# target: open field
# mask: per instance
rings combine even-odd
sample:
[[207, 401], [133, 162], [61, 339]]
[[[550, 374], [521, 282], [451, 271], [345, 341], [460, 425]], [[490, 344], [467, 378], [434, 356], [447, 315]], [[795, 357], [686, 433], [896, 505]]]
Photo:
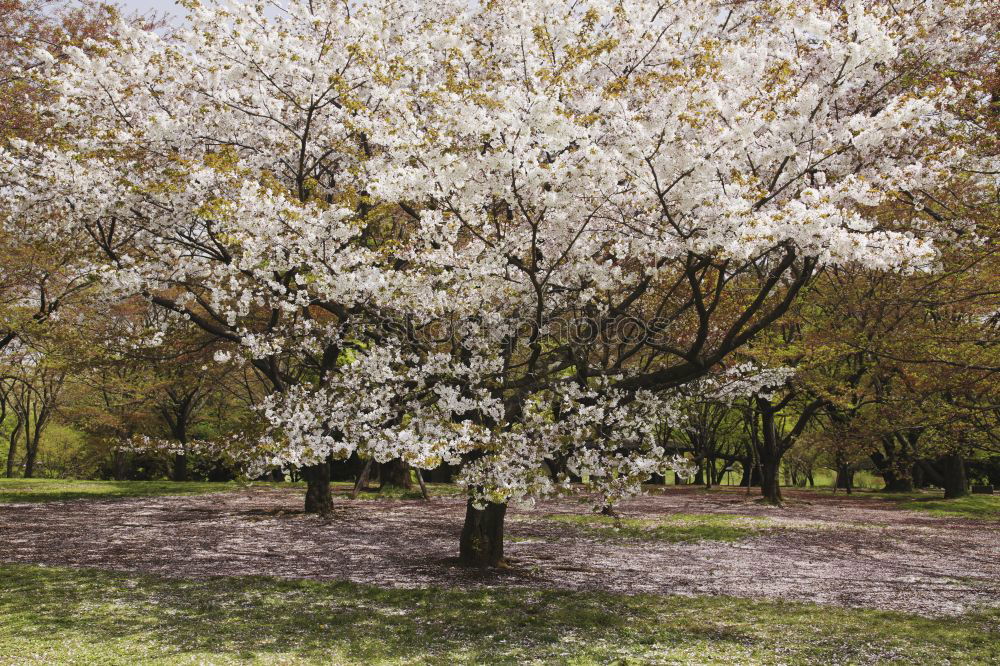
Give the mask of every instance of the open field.
[[349, 501], [346, 484], [338, 486], [333, 515], [328, 520], [301, 513], [302, 488], [258, 483], [221, 493], [9, 504], [0, 511], [4, 562], [99, 568], [187, 579], [247, 575], [351, 581], [393, 587], [440, 586], [474, 588], [493, 585], [621, 593], [716, 595], [803, 601], [935, 615], [963, 613], [1000, 599], [1000, 522], [979, 514], [973, 519], [900, 508], [914, 504], [941, 512], [941, 504], [960, 511], [972, 501], [995, 503], [998, 498], [972, 498], [955, 502], [884, 499], [873, 494], [848, 496], [789, 491], [783, 509], [764, 505], [738, 491], [663, 487], [621, 505], [621, 520], [592, 515], [579, 500], [553, 500], [508, 512], [507, 549], [512, 569], [488, 574], [459, 567], [453, 559], [464, 514], [463, 499], [438, 495], [431, 500]]
[[505, 590], [482, 586], [462, 590], [437, 586], [403, 589], [344, 583], [252, 577], [217, 577], [199, 581], [87, 569], [6, 564], [0, 567], [0, 664], [288, 664], [293, 663], [340, 664], [531, 664], [813, 664], [817, 663], [990, 664], [1000, 659], [1000, 611], [980, 611], [957, 617], [926, 618], [917, 615], [770, 600], [753, 600], [721, 596], [634, 595], [527, 588]]
[[[182, 484], [183, 495], [165, 496], [168, 484], [14, 483], [0, 483], [0, 493], [19, 492], [18, 501], [0, 507], [0, 664], [45, 663], [586, 663], [996, 663], [1000, 658], [1000, 526], [994, 515], [1000, 497], [972, 498], [951, 502], [911, 496], [895, 499], [874, 493], [837, 494], [788, 490], [785, 508], [773, 508], [732, 489], [658, 488], [621, 506], [621, 519], [594, 516], [577, 500], [550, 501], [508, 512], [507, 547], [512, 569], [485, 572], [458, 567], [454, 558], [465, 503], [436, 487], [433, 500], [349, 501], [347, 484], [337, 484], [334, 514], [327, 520], [301, 513], [301, 487], [272, 484], [202, 488], [211, 484]], [[63, 492], [99, 498], [57, 501]]]
[[0, 662], [0, 666], [232, 664], [643, 666], [647, 664], [1000, 666], [1000, 322], [1000, 0], [689, 2], [622, 0], [0, 0], [0, 475]]

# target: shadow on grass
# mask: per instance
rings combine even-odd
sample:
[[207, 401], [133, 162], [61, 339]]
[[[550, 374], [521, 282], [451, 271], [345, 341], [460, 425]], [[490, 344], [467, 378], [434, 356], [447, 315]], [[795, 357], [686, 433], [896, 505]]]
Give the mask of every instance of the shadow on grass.
[[877, 662], [904, 657], [910, 663], [938, 663], [947, 658], [963, 663], [989, 663], [1000, 656], [1000, 611], [959, 618], [929, 619], [894, 613], [849, 610], [811, 605], [711, 597], [626, 596], [531, 589], [504, 590], [386, 589], [371, 586], [247, 577], [189, 581], [95, 571], [20, 565], [0, 565], [0, 660], [11, 659], [13, 663], [232, 663], [522, 663], [533, 660], [549, 663], [716, 663], [727, 660], [743, 663]]

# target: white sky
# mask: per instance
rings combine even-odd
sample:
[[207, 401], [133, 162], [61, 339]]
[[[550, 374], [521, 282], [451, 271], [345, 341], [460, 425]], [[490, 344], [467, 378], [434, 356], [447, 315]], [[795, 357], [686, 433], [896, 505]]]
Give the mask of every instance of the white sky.
[[179, 16], [183, 13], [180, 7], [177, 6], [174, 0], [120, 0], [120, 4], [128, 11], [136, 11], [142, 13], [146, 13], [150, 11], [155, 11], [159, 13], [167, 13], [172, 14], [175, 18]]

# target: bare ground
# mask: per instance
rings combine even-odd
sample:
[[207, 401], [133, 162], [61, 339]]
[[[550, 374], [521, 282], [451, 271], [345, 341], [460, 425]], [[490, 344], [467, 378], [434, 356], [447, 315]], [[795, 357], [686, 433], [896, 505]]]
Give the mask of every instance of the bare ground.
[[884, 500], [839, 498], [792, 492], [785, 508], [766, 507], [736, 492], [703, 493], [674, 488], [622, 504], [623, 515], [648, 518], [675, 513], [718, 513], [770, 517], [772, 527], [753, 537], [733, 542], [666, 543], [634, 540], [608, 541], [568, 524], [541, 519], [548, 513], [586, 513], [587, 506], [572, 500], [543, 502], [532, 508], [509, 511], [506, 551], [515, 565], [508, 571], [484, 572], [458, 567], [453, 558], [465, 509], [462, 499], [350, 501], [339, 497], [330, 520], [301, 513], [301, 491], [255, 488], [232, 493], [119, 500], [89, 500], [0, 506], [0, 561], [101, 568], [191, 578], [225, 575], [264, 575], [294, 578], [338, 579], [388, 586], [526, 586], [618, 592], [762, 597], [914, 612], [926, 615], [957, 614], [981, 605], [1000, 605], [1000, 522], [948, 519], [901, 510]]

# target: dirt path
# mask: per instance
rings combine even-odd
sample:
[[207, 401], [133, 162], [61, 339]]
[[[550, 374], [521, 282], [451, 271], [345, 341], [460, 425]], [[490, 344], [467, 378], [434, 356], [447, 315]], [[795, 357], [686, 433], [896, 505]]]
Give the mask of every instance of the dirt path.
[[331, 520], [301, 514], [301, 492], [256, 488], [232, 493], [192, 496], [11, 505], [0, 505], [0, 561], [107, 568], [189, 578], [254, 574], [286, 577], [339, 579], [389, 586], [470, 586], [515, 585], [692, 595], [719, 594], [807, 601], [931, 614], [960, 613], [981, 604], [1000, 604], [1000, 523], [946, 519], [895, 509], [890, 502], [798, 495], [782, 510], [759, 505], [736, 493], [701, 494], [678, 489], [625, 503], [621, 512], [633, 517], [653, 517], [677, 513], [726, 513], [770, 518], [775, 529], [735, 542], [668, 543], [632, 540], [611, 542], [564, 523], [541, 519], [547, 513], [586, 513], [586, 506], [570, 500], [540, 503], [531, 510], [511, 509], [506, 550], [516, 566], [510, 571], [484, 573], [459, 568], [453, 561], [464, 510], [464, 502], [448, 497], [422, 501], [338, 501]]

